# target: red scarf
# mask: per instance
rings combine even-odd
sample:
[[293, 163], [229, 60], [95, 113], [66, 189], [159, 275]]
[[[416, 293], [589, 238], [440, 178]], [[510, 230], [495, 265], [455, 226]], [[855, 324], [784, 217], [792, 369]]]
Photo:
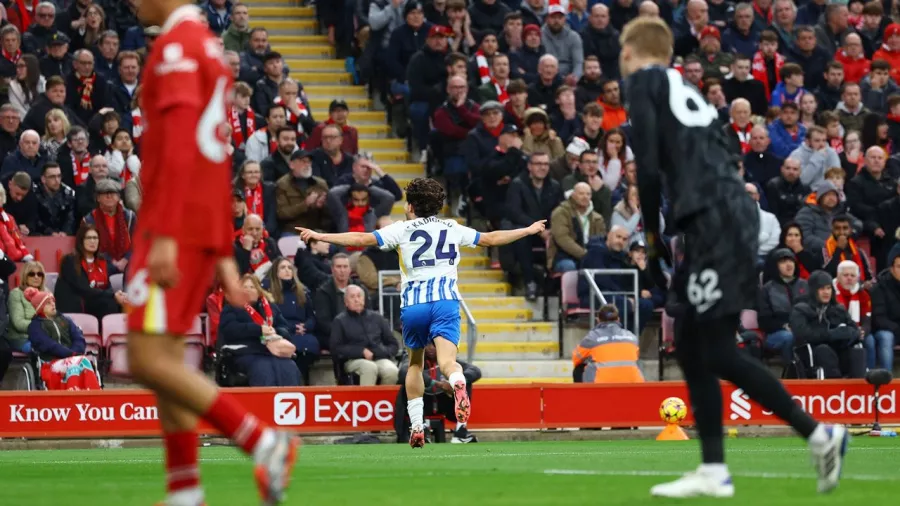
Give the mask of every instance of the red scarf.
[[92, 95], [94, 87], [97, 77], [97, 73], [92, 73], [90, 76], [86, 77], [77, 76], [82, 86], [80, 104], [83, 109], [93, 110]]
[[480, 48], [475, 54], [475, 58], [479, 74], [480, 83], [485, 84], [492, 82], [491, 73], [487, 58], [484, 53]]
[[742, 154], [746, 154], [751, 150], [750, 141], [750, 133], [753, 127], [753, 123], [749, 122], [742, 130], [733, 120], [730, 124], [732, 129], [736, 133], [741, 146]]
[[87, 181], [90, 175], [90, 168], [91, 156], [89, 152], [86, 152], [81, 160], [77, 160], [75, 152], [71, 153], [74, 176], [74, 181], [76, 186], [80, 186]]
[[[860, 283], [865, 281], [865, 272], [864, 265], [861, 254], [858, 249], [854, 241], [852, 239], [848, 241], [848, 246], [851, 251], [851, 258], [847, 258], [845, 254], [841, 253], [840, 261], [850, 260], [857, 264], [860, 272], [859, 279]], [[824, 249], [826, 258], [824, 262], [826, 265], [831, 262], [831, 260], [837, 248], [837, 242], [833, 235], [827, 239]]]
[[505, 105], [509, 101], [509, 97], [505, 86], [501, 86], [499, 82], [495, 79], [491, 77], [491, 81], [494, 87], [497, 94], [497, 99], [500, 103]]
[[[299, 125], [299, 117], [294, 115], [294, 114], [289, 108], [285, 107], [287, 123], [298, 128], [298, 132], [302, 132], [302, 126]], [[301, 115], [305, 117], [309, 117], [309, 113], [299, 96], [296, 100], [296, 104]], [[283, 105], [283, 99], [279, 96], [273, 100], [274, 105]]]
[[261, 217], [263, 216], [263, 211], [262, 184], [257, 184], [255, 189], [245, 188], [245, 199], [248, 214], [255, 214]]
[[498, 139], [504, 127], [505, 126], [503, 122], [501, 121], [495, 129], [488, 129], [485, 125], [485, 130], [493, 137]]
[[250, 250], [250, 266], [254, 273], [264, 274], [264, 272], [259, 272], [260, 269], [268, 266], [270, 269], [271, 263], [266, 251], [266, 240], [261, 240]]
[[839, 284], [837, 279], [834, 279], [833, 284], [836, 301], [846, 308], [851, 317], [857, 324], [861, 323], [863, 317], [871, 317], [872, 309], [871, 299], [869, 294], [858, 282], [851, 290], [846, 290]]
[[766, 58], [762, 55], [761, 51], [757, 51], [754, 55], [752, 65], [752, 74], [753, 78], [763, 83], [766, 93], [767, 99], [771, 99], [771, 93], [777, 83], [781, 81], [781, 70], [785, 62], [783, 56], [778, 53], [774, 54], [776, 83], [769, 83]]
[[234, 107], [231, 111], [232, 137], [232, 141], [235, 147], [239, 148], [243, 147], [247, 139], [256, 131], [255, 112], [249, 108], [246, 111], [246, 132], [243, 131], [240, 120], [240, 115]]
[[95, 226], [97, 227], [100, 241], [99, 248], [100, 251], [109, 255], [114, 261], [122, 258], [128, 253], [131, 248], [130, 234], [125, 212], [122, 203], [119, 203], [117, 207], [116, 212], [112, 217], [112, 226], [111, 228], [106, 214], [98, 208], [94, 209], [91, 213], [93, 217]]
[[132, 125], [132, 139], [135, 146], [139, 145], [143, 130], [142, 121], [142, 114], [140, 108], [136, 108], [131, 111]]
[[0, 206], [0, 218], [14, 242], [17, 250], [26, 250], [18, 228], [11, 217]]
[[[21, 23], [20, 31], [24, 33], [31, 24], [31, 16], [30, 11], [26, 8], [24, 0], [15, 0], [18, 8], [18, 12]], [[32, 0], [32, 8], [36, 5], [37, 0]]]
[[268, 301], [265, 297], [260, 297], [259, 300], [261, 304], [262, 310], [265, 316], [261, 315], [251, 304], [246, 304], [244, 307], [250, 316], [254, 323], [261, 326], [265, 325], [272, 326], [274, 321], [271, 307]]
[[[364, 217], [370, 208], [368, 205], [364, 207], [353, 206], [352, 203], [347, 206], [348, 220], [348, 232], [366, 232], [365, 228]], [[360, 251], [364, 248], [358, 247], [347, 247], [347, 251]]]
[[93, 262], [89, 262], [86, 260], [82, 260], [81, 265], [88, 278], [91, 288], [102, 290], [106, 289], [109, 283], [108, 272], [106, 261], [99, 257], [95, 257]]
[[752, 4], [753, 9], [755, 12], [757, 14], [765, 20], [767, 25], [771, 25], [773, 16], [773, 10], [770, 6], [768, 12], [763, 12], [755, 0]]
[[839, 138], [833, 138], [829, 139], [829, 145], [834, 149], [836, 153], [840, 155], [844, 150], [843, 143], [843, 139]]
[[[524, 127], [523, 118], [516, 112], [511, 101], [504, 104], [504, 109], [513, 120], [514, 118], [516, 125], [515, 125], [520, 132]], [[529, 107], [526, 103], [525, 111]]]
[[2, 53], [2, 57], [14, 64], [18, 62], [22, 55], [21, 49], [17, 49], [16, 54], [11, 54], [3, 48]]

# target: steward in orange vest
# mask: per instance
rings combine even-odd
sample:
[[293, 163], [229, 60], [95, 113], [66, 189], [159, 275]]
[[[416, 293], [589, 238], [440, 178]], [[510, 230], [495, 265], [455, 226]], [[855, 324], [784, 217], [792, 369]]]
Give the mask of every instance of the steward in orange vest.
[[638, 336], [620, 326], [618, 309], [610, 303], [599, 308], [598, 323], [579, 344], [573, 352], [574, 382], [601, 383], [637, 383], [645, 381], [638, 364], [639, 350]]

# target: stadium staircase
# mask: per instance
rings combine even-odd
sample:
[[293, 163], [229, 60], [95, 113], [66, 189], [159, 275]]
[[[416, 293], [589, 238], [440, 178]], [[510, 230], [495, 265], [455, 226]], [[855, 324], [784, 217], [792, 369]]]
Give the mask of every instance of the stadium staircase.
[[[370, 152], [381, 167], [395, 178], [402, 189], [412, 178], [424, 176], [423, 164], [411, 163], [404, 139], [391, 138], [391, 131], [383, 111], [377, 111], [364, 86], [353, 86], [353, 76], [346, 70], [344, 61], [335, 59], [335, 52], [325, 35], [317, 35], [317, 23], [313, 7], [297, 7], [295, 0], [243, 0], [250, 6], [251, 26], [264, 26], [269, 31], [272, 48], [283, 55], [293, 78], [302, 83], [316, 119], [322, 121], [328, 117], [328, 106], [334, 98], [343, 98], [351, 108], [349, 122], [359, 130], [361, 151]], [[479, 335], [475, 363], [483, 369], [484, 383], [571, 382], [571, 361], [559, 359], [559, 348], [555, 321], [544, 323], [539, 304], [530, 304], [522, 297], [511, 296], [511, 288], [500, 269], [491, 269], [491, 261], [483, 249], [463, 251], [460, 275], [460, 289], [475, 318]], [[403, 219], [403, 204], [396, 203], [392, 212], [393, 219]], [[464, 316], [462, 337], [466, 337], [466, 325]], [[465, 356], [466, 344], [462, 344], [461, 355]]]

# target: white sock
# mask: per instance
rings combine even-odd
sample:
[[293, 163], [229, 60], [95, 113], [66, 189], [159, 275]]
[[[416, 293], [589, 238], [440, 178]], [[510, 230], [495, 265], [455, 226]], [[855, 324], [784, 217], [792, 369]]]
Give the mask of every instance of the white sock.
[[808, 439], [808, 444], [811, 446], [821, 446], [827, 444], [829, 440], [829, 437], [826, 431], [825, 425], [820, 423], [816, 427]]
[[467, 427], [465, 423], [457, 422], [456, 429], [454, 430], [458, 431], [462, 428], [463, 428]]
[[202, 489], [196, 486], [195, 488], [185, 489], [169, 494], [165, 502], [166, 506], [198, 506], [202, 504], [204, 497]]
[[727, 465], [723, 463], [718, 464], [701, 464], [699, 467], [699, 471], [703, 474], [709, 476], [713, 478], [724, 480], [729, 476]]
[[408, 400], [407, 408], [411, 423], [411, 428], [423, 427], [423, 419], [424, 401], [422, 397]]
[[259, 439], [253, 450], [253, 458], [255, 463], [260, 463], [268, 450], [275, 444], [275, 433], [273, 429], [265, 429]]
[[448, 381], [450, 384], [455, 386], [458, 382], [462, 382], [464, 386], [467, 383], [464, 375], [460, 372], [454, 372], [449, 376]]

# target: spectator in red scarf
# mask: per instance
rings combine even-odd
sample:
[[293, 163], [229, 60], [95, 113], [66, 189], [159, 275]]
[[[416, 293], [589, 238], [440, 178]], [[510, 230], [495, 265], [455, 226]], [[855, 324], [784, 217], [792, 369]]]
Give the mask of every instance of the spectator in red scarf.
[[[288, 125], [294, 127], [298, 134], [305, 139], [316, 127], [316, 123], [313, 118], [311, 110], [299, 83], [289, 78], [282, 80], [278, 87], [278, 94], [267, 107], [274, 105], [279, 105], [284, 107], [286, 111], [286, 121]], [[257, 94], [260, 88], [258, 86]]]
[[127, 299], [123, 292], [112, 290], [109, 279], [110, 273], [113, 266], [99, 250], [100, 236], [97, 227], [92, 224], [83, 224], [76, 235], [75, 251], [63, 257], [60, 264], [60, 273], [54, 290], [57, 301], [57, 310], [63, 313], [88, 313], [100, 319], [109, 314], [120, 313]]
[[233, 230], [236, 232], [243, 228], [243, 223], [248, 213], [247, 208], [244, 191], [239, 188], [233, 188], [232, 195]]
[[327, 205], [329, 211], [336, 224], [337, 233], [350, 232], [371, 232], [375, 230], [377, 217], [389, 215], [394, 202], [393, 195], [389, 192], [373, 186], [367, 187], [354, 181], [351, 185], [342, 185], [331, 189], [328, 194]]
[[832, 220], [832, 234], [825, 243], [823, 251], [824, 265], [823, 270], [829, 273], [832, 277], [836, 277], [838, 265], [845, 260], [853, 261], [860, 268], [860, 279], [864, 284], [864, 288], [868, 290], [871, 286], [873, 277], [869, 262], [868, 255], [858, 247], [856, 240], [852, 238], [851, 218], [847, 215], [837, 215]]
[[893, 339], [888, 348], [891, 358], [886, 358], [883, 354], [881, 346], [876, 346], [876, 337], [871, 334], [872, 322], [872, 304], [870, 295], [860, 282], [860, 271], [858, 265], [852, 261], [847, 260], [840, 263], [837, 269], [837, 275], [833, 281], [835, 300], [846, 308], [852, 320], [857, 324], [866, 350], [867, 368], [871, 369], [876, 367], [876, 356], [881, 352], [881, 366], [884, 367], [884, 362], [891, 363], [893, 354]]
[[346, 101], [342, 99], [334, 99], [329, 106], [329, 119], [315, 127], [307, 140], [305, 149], [310, 150], [316, 149], [322, 145], [322, 132], [326, 125], [337, 125], [342, 131], [342, 141], [341, 150], [349, 154], [354, 155], [359, 154], [359, 134], [356, 128], [348, 124], [349, 112], [349, 107]]
[[480, 104], [490, 100], [497, 101], [505, 105], [509, 100], [509, 96], [507, 90], [510, 80], [510, 63], [508, 55], [498, 53], [494, 55], [491, 64], [491, 73], [489, 81], [479, 86], [477, 90]]
[[234, 187], [242, 191], [246, 205], [247, 213], [263, 217], [266, 231], [274, 238], [278, 236], [278, 230], [275, 199], [275, 183], [262, 180], [262, 169], [258, 162], [247, 160], [242, 164], [234, 181]]
[[253, 274], [261, 281], [272, 267], [272, 260], [278, 256], [278, 250], [274, 240], [270, 238], [263, 227], [262, 219], [257, 214], [248, 214], [244, 219], [242, 229], [237, 233], [234, 243], [234, 255], [240, 272], [244, 274]]
[[121, 201], [120, 194], [121, 186], [111, 179], [107, 178], [97, 183], [96, 187], [97, 207], [84, 218], [84, 223], [96, 226], [100, 238], [99, 251], [104, 254], [110, 259], [110, 263], [120, 272], [124, 272], [128, 264], [131, 252], [131, 239], [135, 218], [135, 213], [125, 208]]
[[272, 302], [271, 295], [263, 290], [258, 279], [252, 275], [245, 275], [242, 279], [242, 284], [251, 301], [243, 307], [225, 305], [222, 310], [219, 323], [218, 337], [223, 347], [231, 348], [235, 356], [235, 364], [240, 371], [246, 374], [250, 387], [285, 387], [300, 386], [301, 382], [300, 372], [292, 358], [297, 348], [288, 340], [289, 334], [288, 324], [284, 319], [277, 305]]
[[15, 219], [3, 209], [7, 200], [6, 189], [0, 185], [0, 242], [3, 252], [12, 260], [16, 262], [22, 261], [28, 262], [34, 259], [24, 244], [20, 231]]
[[71, 128], [66, 135], [66, 144], [60, 147], [56, 160], [62, 169], [63, 183], [75, 189], [84, 183], [90, 178], [90, 164], [92, 156], [88, 149], [89, 143], [89, 136], [86, 129], [76, 125]]
[[268, 109], [266, 116], [266, 126], [257, 130], [246, 140], [245, 147], [245, 153], [247, 160], [260, 162], [277, 151], [277, 131], [286, 126], [286, 109], [281, 106], [273, 106]]
[[730, 111], [730, 122], [724, 126], [725, 133], [734, 154], [747, 155], [751, 149], [751, 132], [754, 126], [751, 120], [751, 105], [749, 101], [743, 98], [737, 98], [732, 101]]
[[760, 50], [753, 56], [752, 65], [752, 77], [764, 84], [767, 100], [771, 98], [771, 94], [777, 84], [781, 82], [781, 70], [785, 62], [784, 57], [778, 53], [779, 43], [778, 35], [774, 32], [767, 30], [761, 33], [759, 46]]
[[67, 105], [75, 112], [83, 123], [88, 123], [95, 114], [102, 109], [113, 106], [114, 102], [107, 82], [94, 71], [94, 54], [89, 50], [83, 49], [75, 52], [74, 57], [74, 72], [66, 78], [66, 89]]
[[259, 124], [256, 119], [256, 114], [254, 110], [250, 108], [250, 103], [253, 93], [253, 89], [247, 84], [243, 82], [237, 82], [234, 87], [235, 97], [229, 119], [232, 125], [232, 144], [237, 149], [245, 149], [246, 143], [250, 136], [259, 128]]
[[16, 65], [23, 54], [21, 48], [21, 35], [20, 30], [13, 25], [6, 25], [0, 32], [0, 45], [2, 45], [2, 50], [0, 50], [0, 75], [14, 76], [16, 73]]

